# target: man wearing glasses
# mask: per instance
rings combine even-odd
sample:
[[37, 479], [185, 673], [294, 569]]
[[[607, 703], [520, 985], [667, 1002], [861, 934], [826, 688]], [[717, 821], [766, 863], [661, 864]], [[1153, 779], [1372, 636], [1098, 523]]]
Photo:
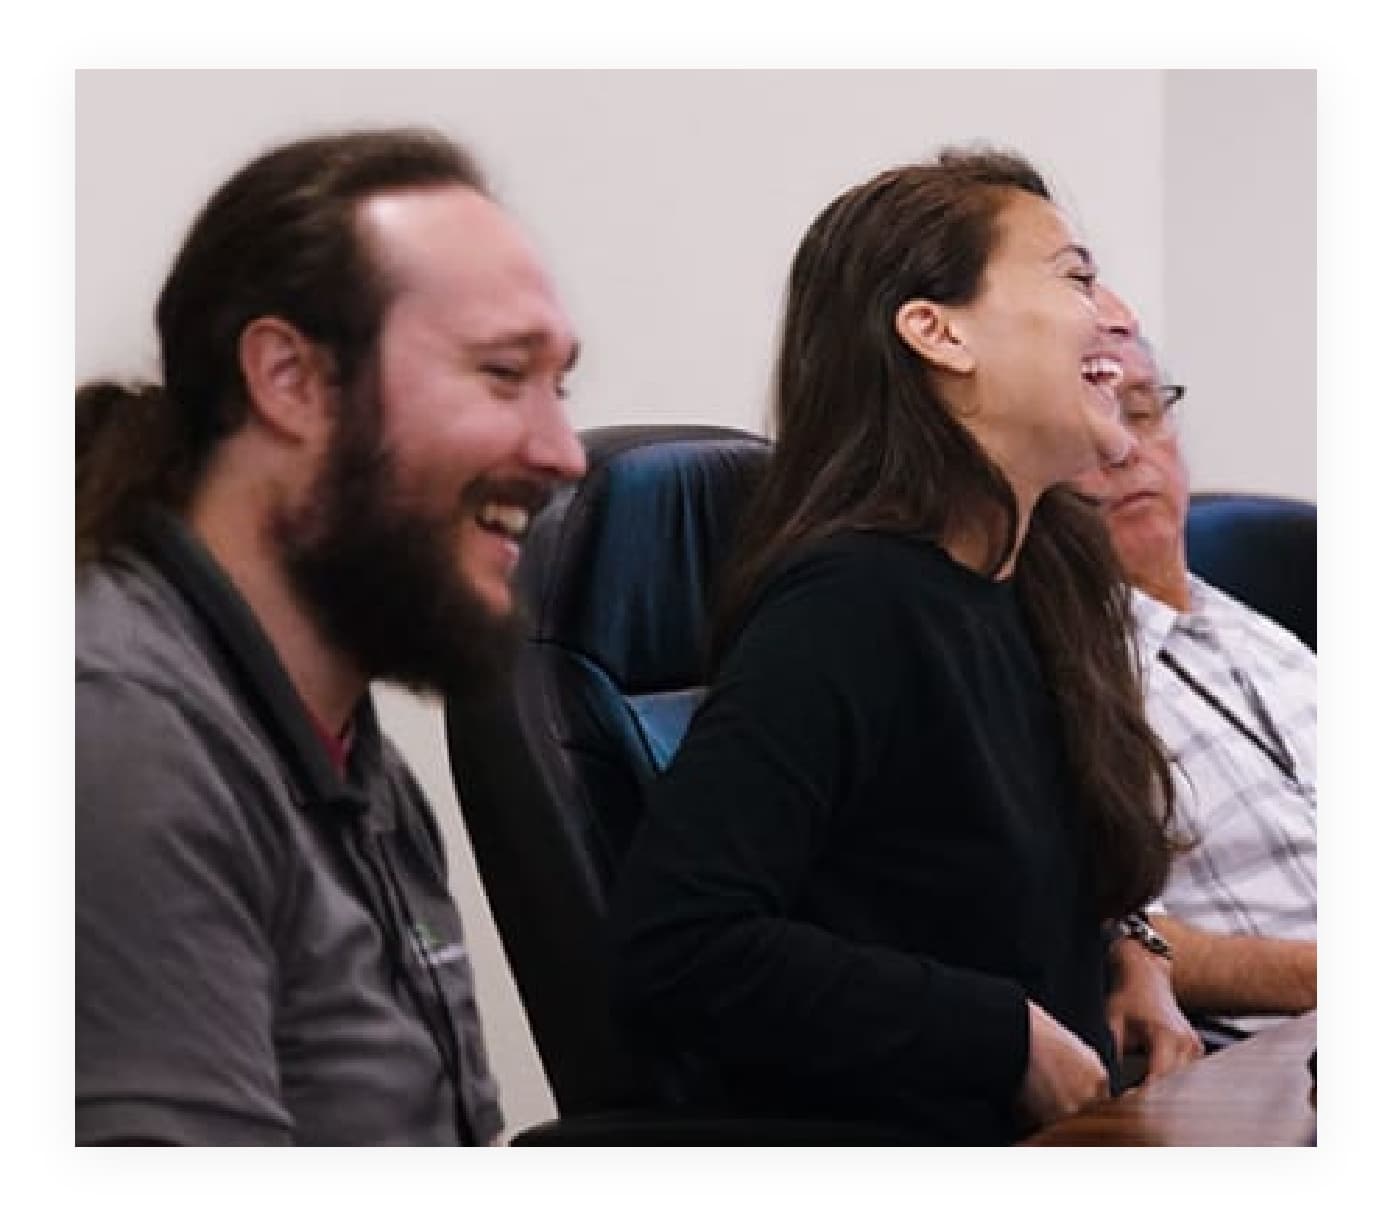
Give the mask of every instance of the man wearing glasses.
[[1115, 336], [1124, 371], [1119, 391], [1122, 414], [1138, 445], [1120, 464], [1088, 474], [1075, 488], [1101, 504], [1119, 558], [1131, 584], [1151, 722], [1174, 756], [1180, 828], [1195, 846], [1177, 859], [1153, 921], [1172, 949], [1174, 993], [1212, 1048], [1316, 1005], [1316, 657], [1294, 635], [1187, 571], [1184, 533], [1190, 489], [1174, 417], [1185, 389], [1161, 382], [1156, 360], [1132, 313], [1123, 308], [1115, 314], [1129, 322]]

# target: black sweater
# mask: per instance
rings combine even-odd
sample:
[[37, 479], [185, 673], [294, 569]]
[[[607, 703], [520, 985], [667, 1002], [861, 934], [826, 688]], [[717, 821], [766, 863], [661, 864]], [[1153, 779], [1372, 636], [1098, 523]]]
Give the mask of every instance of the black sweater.
[[1057, 713], [1010, 582], [993, 583], [958, 565], [936, 546], [886, 534], [849, 532], [803, 552], [767, 582], [668, 773], [657, 782], [613, 898], [618, 1003], [636, 1042], [660, 1058], [696, 1063], [719, 1077], [721, 1098], [745, 1110], [879, 1120], [909, 1126], [931, 1141], [1004, 1142], [1018, 1133], [1012, 1109], [1028, 1058], [1027, 996], [1094, 1047], [1116, 1078], [1116, 1058], [1104, 1014], [1104, 945]]

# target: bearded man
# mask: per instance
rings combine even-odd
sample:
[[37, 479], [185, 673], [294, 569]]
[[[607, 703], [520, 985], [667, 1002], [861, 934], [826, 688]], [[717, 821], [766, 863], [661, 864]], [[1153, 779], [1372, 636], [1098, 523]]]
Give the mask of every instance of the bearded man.
[[393, 129], [296, 141], [257, 158], [216, 191], [190, 229], [157, 303], [163, 386], [87, 385], [77, 391], [76, 791], [76, 1140], [200, 1144], [490, 1143], [503, 1127], [438, 829], [417, 782], [377, 726], [368, 684], [381, 678], [428, 690], [488, 687], [504, 675], [518, 631], [511, 579], [528, 521], [556, 485], [583, 472], [583, 453], [562, 409], [563, 383], [578, 354], [572, 328], [529, 241], [488, 195], [470, 156], [437, 133]]

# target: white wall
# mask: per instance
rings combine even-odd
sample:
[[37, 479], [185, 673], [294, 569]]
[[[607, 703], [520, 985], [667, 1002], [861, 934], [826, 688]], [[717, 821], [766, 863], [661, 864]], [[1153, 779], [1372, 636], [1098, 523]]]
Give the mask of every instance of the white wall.
[[1166, 73], [1164, 154], [1166, 355], [1177, 380], [1190, 386], [1182, 420], [1194, 488], [1264, 491], [1316, 498], [1316, 75], [1308, 71], [1184, 72]]
[[[698, 420], [759, 428], [783, 278], [793, 249], [808, 221], [838, 190], [891, 163], [915, 158], [946, 142], [986, 139], [1018, 148], [1037, 163], [1072, 207], [1109, 280], [1133, 303], [1191, 384], [1212, 379], [1224, 394], [1222, 433], [1192, 434], [1196, 470], [1219, 484], [1259, 481], [1274, 489], [1313, 493], [1313, 446], [1266, 467], [1257, 460], [1272, 444], [1242, 425], [1263, 422], [1284, 391], [1283, 418], [1313, 436], [1313, 397], [1301, 389], [1264, 389], [1262, 403], [1228, 393], [1228, 356], [1262, 351], [1267, 333], [1251, 331], [1252, 314], [1225, 311], [1216, 278], [1204, 281], [1192, 256], [1200, 230], [1205, 250], [1259, 250], [1246, 202], [1269, 181], [1312, 176], [1312, 149], [1279, 134], [1247, 146], [1248, 162], [1232, 167], [1209, 142], [1230, 137], [1238, 116], [1249, 139], [1274, 109], [1299, 136], [1310, 91], [1282, 76], [1218, 72], [1200, 83], [1159, 72], [559, 72], [82, 73], [77, 86], [77, 376], [155, 374], [152, 303], [184, 228], [215, 183], [269, 143], [329, 127], [408, 122], [436, 124], [475, 149], [501, 198], [527, 222], [547, 254], [585, 345], [571, 400], [577, 426], [648, 420]], [[553, 1107], [463, 839], [436, 709], [390, 688], [381, 688], [384, 720], [420, 774], [450, 840], [451, 869], [472, 943], [488, 1035], [511, 1128], [547, 1117]], [[1313, 233], [1294, 193], [1263, 203], [1265, 232], [1285, 237], [1281, 262], [1251, 259], [1243, 296], [1270, 302], [1287, 287], [1291, 261], [1313, 267]], [[1312, 327], [1290, 346], [1314, 363]], [[1205, 106], [1230, 116], [1225, 129], [1202, 123]]]

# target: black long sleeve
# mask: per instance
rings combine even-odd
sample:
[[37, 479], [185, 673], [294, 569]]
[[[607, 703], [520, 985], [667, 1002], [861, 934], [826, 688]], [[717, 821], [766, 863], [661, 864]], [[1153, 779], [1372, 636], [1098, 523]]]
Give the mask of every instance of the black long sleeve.
[[1102, 1006], [1103, 956], [1054, 710], [1009, 585], [993, 585], [957, 566], [934, 546], [859, 532], [820, 545], [789, 565], [767, 585], [668, 773], [657, 783], [616, 891], [613, 916], [620, 1010], [639, 1038], [658, 1051], [693, 1053], [716, 1065], [735, 1098], [768, 1110], [877, 1118], [920, 1125], [927, 1133], [968, 1141], [1009, 1137], [1013, 1103], [1028, 1057], [1027, 995], [1113, 1060]]

